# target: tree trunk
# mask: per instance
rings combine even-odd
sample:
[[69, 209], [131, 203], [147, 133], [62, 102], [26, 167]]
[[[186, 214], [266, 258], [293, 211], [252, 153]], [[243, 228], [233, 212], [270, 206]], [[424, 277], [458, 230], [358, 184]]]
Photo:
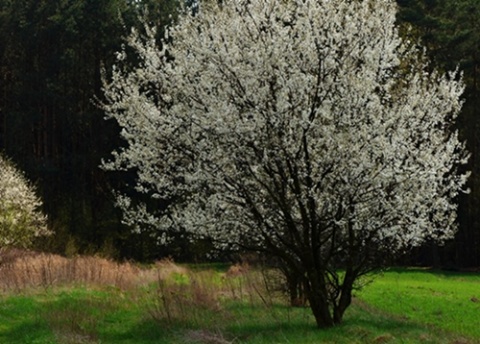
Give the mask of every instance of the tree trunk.
[[318, 328], [326, 328], [331, 327], [335, 325], [334, 319], [330, 310], [330, 304], [328, 298], [327, 285], [326, 287], [325, 279], [321, 272], [309, 272], [307, 276], [308, 280], [305, 284], [306, 292], [310, 307], [315, 318], [316, 323]]
[[353, 272], [347, 270], [343, 283], [341, 287], [341, 293], [338, 302], [334, 305], [333, 310], [333, 316], [335, 324], [339, 324], [343, 321], [343, 316], [346, 310], [350, 306], [352, 299], [352, 295], [353, 285], [355, 280], [355, 276], [351, 273]]
[[347, 269], [343, 282], [340, 286], [331, 286], [332, 287], [340, 287], [340, 295], [334, 300], [329, 297], [328, 291], [330, 286], [326, 283], [325, 275], [320, 272], [309, 272], [307, 276], [308, 280], [305, 284], [305, 291], [318, 327], [323, 328], [331, 327], [339, 324], [343, 321], [343, 316], [347, 308], [351, 305], [353, 285], [356, 278], [356, 274]]
[[294, 269], [284, 268], [283, 267], [282, 271], [286, 279], [289, 297], [290, 299], [290, 305], [293, 307], [305, 307], [307, 299], [305, 293], [305, 279], [303, 275]]
[[331, 314], [329, 305], [328, 301], [324, 299], [321, 295], [317, 294], [311, 294], [308, 299], [309, 299], [310, 307], [315, 318], [316, 323], [318, 328], [324, 328], [333, 327], [335, 324], [334, 320]]

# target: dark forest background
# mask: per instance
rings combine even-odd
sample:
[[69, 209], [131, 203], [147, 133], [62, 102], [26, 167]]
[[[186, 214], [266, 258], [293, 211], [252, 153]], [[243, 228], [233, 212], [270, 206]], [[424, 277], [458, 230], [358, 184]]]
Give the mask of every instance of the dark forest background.
[[[129, 176], [103, 172], [99, 167], [102, 158], [108, 159], [110, 152], [121, 144], [115, 122], [105, 120], [102, 112], [95, 104], [95, 98], [101, 98], [101, 67], [110, 68], [115, 61], [115, 52], [119, 50], [131, 27], [142, 28], [140, 17], [161, 28], [174, 20], [181, 0], [0, 0], [0, 149], [18, 165], [37, 186], [55, 235], [38, 243], [40, 249], [66, 255], [85, 254], [100, 254], [118, 259], [131, 259], [146, 261], [169, 255], [179, 260], [191, 260], [200, 259], [204, 250], [202, 245], [191, 246], [180, 240], [167, 247], [156, 247], [148, 233], [135, 234], [121, 224], [121, 215], [114, 206], [113, 187], [120, 188], [127, 183]], [[426, 46], [434, 67], [443, 70], [462, 69], [467, 86], [464, 107], [458, 122], [460, 133], [472, 155], [468, 168], [473, 173], [468, 183], [472, 192], [459, 198], [459, 231], [455, 239], [442, 246], [426, 245], [404, 259], [402, 263], [451, 267], [476, 267], [480, 265], [480, 220], [476, 210], [480, 208], [480, 100], [479, 96], [480, 58], [480, 0], [397, 0], [400, 8], [398, 19], [403, 35]]]

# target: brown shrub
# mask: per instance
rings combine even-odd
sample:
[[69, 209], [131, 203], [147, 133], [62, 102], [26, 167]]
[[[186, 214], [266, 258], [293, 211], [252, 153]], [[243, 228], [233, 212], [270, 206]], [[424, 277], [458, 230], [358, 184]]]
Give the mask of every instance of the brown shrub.
[[185, 275], [189, 274], [188, 273], [188, 269], [184, 267], [178, 265], [174, 263], [173, 259], [169, 258], [165, 258], [155, 263], [155, 268], [157, 276], [156, 276], [158, 279], [165, 280], [169, 278], [172, 274]]
[[150, 306], [150, 315], [156, 320], [163, 323], [172, 324], [179, 323], [193, 325], [200, 325], [208, 327], [212, 323], [212, 319], [216, 317], [222, 311], [218, 297], [218, 290], [219, 286], [212, 282], [212, 275], [204, 272], [198, 272], [194, 273], [186, 268], [176, 265], [170, 258], [156, 263], [155, 267], [157, 278], [156, 285], [149, 302]]
[[136, 286], [139, 282], [140, 269], [132, 264], [128, 263], [119, 263], [99, 257], [75, 257], [70, 259], [57, 255], [18, 250], [14, 249], [5, 251], [0, 254], [0, 289], [7, 291], [21, 291], [30, 288], [35, 288], [39, 287], [46, 288], [59, 285], [80, 284], [107, 286], [112, 286], [124, 289]]
[[243, 263], [241, 264], [237, 264], [230, 266], [226, 273], [226, 276], [229, 277], [236, 277], [244, 275], [250, 270], [250, 267], [248, 263]]

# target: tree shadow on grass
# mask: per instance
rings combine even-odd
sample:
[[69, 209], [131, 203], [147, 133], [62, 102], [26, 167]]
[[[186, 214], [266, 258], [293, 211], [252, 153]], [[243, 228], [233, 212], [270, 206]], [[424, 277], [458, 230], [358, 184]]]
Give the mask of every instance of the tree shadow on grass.
[[178, 342], [175, 339], [177, 335], [176, 331], [169, 327], [163, 326], [152, 319], [145, 319], [135, 323], [124, 324], [127, 325], [119, 329], [118, 324], [110, 329], [108, 327], [103, 330], [101, 334], [101, 343], [136, 344], [136, 343], [149, 344], [169, 344]]
[[11, 343], [40, 344], [50, 344], [55, 343], [55, 337], [52, 332], [45, 323], [43, 323], [37, 320], [28, 320], [26, 321], [22, 321], [15, 325], [9, 324], [8, 329], [4, 329], [0, 330], [0, 343]]
[[[297, 343], [301, 344], [316, 343], [346, 344], [399, 343], [451, 344], [458, 343], [467, 344], [475, 342], [423, 324], [413, 322], [403, 318], [383, 313], [356, 301], [348, 311], [342, 324], [332, 328], [320, 329], [316, 327], [312, 318], [306, 319], [304, 314], [301, 318], [278, 320], [271, 322], [257, 322], [253, 320], [249, 323], [239, 324], [226, 328], [235, 343]], [[310, 312], [306, 308], [304, 312]]]
[[228, 343], [247, 343], [251, 344], [268, 343], [297, 343], [301, 344], [316, 343], [357, 344], [370, 343], [415, 343], [448, 344], [459, 343], [466, 344], [475, 342], [438, 329], [378, 310], [357, 299], [347, 312], [343, 324], [329, 329], [317, 329], [310, 308], [292, 308], [284, 305], [258, 306], [243, 302], [236, 302], [226, 307], [225, 312], [219, 313], [206, 328], [187, 324], [162, 322], [151, 318], [142, 305], [137, 305], [127, 300], [112, 302], [103, 295], [78, 295], [72, 296], [68, 294], [45, 299], [39, 302], [21, 298], [9, 301], [1, 305], [0, 320], [3, 324], [0, 328], [0, 343], [52, 344], [81, 343], [124, 344], [159, 344], [190, 343], [189, 338], [214, 335]]
[[475, 343], [474, 339], [468, 339], [457, 334], [448, 332], [430, 325], [410, 320], [404, 316], [393, 314], [377, 309], [358, 299], [354, 299], [354, 303], [351, 314], [347, 316], [342, 327], [347, 331], [354, 332], [358, 331], [360, 335], [365, 335], [366, 340], [365, 343], [375, 343], [379, 342], [386, 343], [411, 343], [454, 344], [463, 343], [461, 344]]

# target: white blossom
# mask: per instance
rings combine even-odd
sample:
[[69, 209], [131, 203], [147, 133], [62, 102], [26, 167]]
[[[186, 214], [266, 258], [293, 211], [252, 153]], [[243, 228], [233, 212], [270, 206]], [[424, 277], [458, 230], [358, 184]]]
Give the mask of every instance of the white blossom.
[[441, 241], [452, 237], [456, 228], [456, 199], [468, 176], [458, 172], [468, 157], [453, 126], [462, 104], [463, 83], [458, 73], [443, 74], [429, 71], [424, 53], [401, 39], [395, 25], [396, 6], [393, 0], [350, 1], [346, 0], [224, 0], [221, 5], [206, 4], [194, 15], [187, 12], [168, 31], [168, 39], [156, 44], [153, 31], [144, 39], [134, 32], [128, 41], [140, 62], [136, 68], [124, 67], [125, 51], [119, 54], [119, 60], [111, 78], [104, 85], [106, 115], [118, 122], [128, 146], [115, 152], [112, 160], [103, 165], [108, 170], [137, 170], [137, 191], [168, 201], [168, 207], [148, 216], [147, 206], [137, 208], [130, 203], [120, 202], [130, 224], [154, 226], [160, 231], [180, 229], [202, 237], [212, 237], [221, 248], [238, 245], [278, 255], [290, 262], [301, 261], [304, 266], [315, 259], [325, 269], [348, 261], [362, 273], [362, 263], [367, 266], [384, 255], [422, 244], [427, 239]]
[[0, 249], [12, 246], [26, 246], [30, 244], [35, 237], [51, 234], [46, 228], [46, 218], [42, 213], [41, 209], [42, 203], [35, 193], [35, 189], [27, 180], [23, 174], [16, 169], [10, 161], [0, 155]]
[[[137, 190], [160, 198], [181, 200], [168, 208], [182, 227], [234, 242], [242, 237], [262, 235], [257, 226], [271, 222], [281, 236], [286, 228], [283, 212], [289, 212], [301, 231], [301, 207], [311, 201], [314, 205], [309, 221], [345, 223], [335, 217], [340, 204], [351, 209], [347, 216], [355, 219], [354, 230], [361, 236], [392, 240], [396, 250], [434, 236], [442, 239], [451, 236], [454, 230], [455, 197], [466, 179], [455, 175], [457, 166], [465, 162], [464, 150], [451, 126], [461, 106], [460, 96], [463, 90], [457, 74], [424, 73], [425, 67], [417, 58], [412, 66], [401, 66], [401, 60], [421, 53], [402, 43], [394, 26], [395, 10], [392, 1], [351, 3], [347, 1], [228, 1], [221, 7], [206, 7], [196, 16], [185, 14], [177, 25], [167, 30], [169, 41], [160, 50], [154, 39], [155, 30], [151, 29], [146, 41], [134, 31], [128, 42], [136, 51], [142, 63], [131, 71], [115, 67], [111, 82], [105, 84], [106, 114], [118, 120], [128, 147], [115, 153], [113, 160], [103, 165], [109, 169], [138, 169]], [[137, 220], [163, 223], [156, 217], [147, 217], [143, 207]], [[261, 223], [252, 216], [250, 204], [260, 210]], [[125, 50], [118, 54], [119, 66], [125, 58]]]

